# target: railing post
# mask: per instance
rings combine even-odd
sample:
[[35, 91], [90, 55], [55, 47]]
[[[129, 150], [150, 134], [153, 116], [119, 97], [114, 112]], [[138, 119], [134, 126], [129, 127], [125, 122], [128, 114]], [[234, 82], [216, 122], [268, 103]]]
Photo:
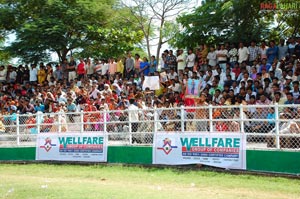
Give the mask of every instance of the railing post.
[[103, 131], [106, 135], [107, 131], [107, 110], [104, 110], [103, 117], [103, 124], [104, 122], [103, 127]]
[[80, 133], [83, 133], [84, 131], [84, 120], [83, 115], [84, 117], [83, 112], [81, 109], [80, 114]]
[[280, 142], [279, 127], [280, 129], [279, 124], [279, 112], [278, 103], [275, 103], [275, 125], [276, 141], [276, 148], [279, 149], [280, 149]]
[[209, 108], [209, 132], [212, 133], [213, 133], [213, 107], [210, 103]]
[[185, 131], [185, 111], [184, 106], [182, 106], [180, 107], [181, 113], [181, 132], [184, 133]]
[[[132, 122], [131, 124], [130, 118], [128, 118], [129, 126], [129, 144], [132, 145]], [[132, 114], [129, 112], [132, 110], [128, 110], [128, 115]]]
[[17, 140], [17, 144], [19, 147], [20, 143], [20, 117], [19, 119], [20, 115], [18, 112], [16, 115], [17, 116], [16, 119], [16, 126]]
[[61, 116], [62, 112], [58, 112], [58, 132], [61, 133], [62, 127], [61, 121], [62, 117], [62, 114]]
[[42, 122], [41, 116], [41, 112], [38, 111], [37, 114], [37, 121], [36, 119], [37, 123], [37, 132], [39, 135], [41, 127], [40, 126]]
[[158, 116], [156, 107], [154, 107], [154, 132], [152, 133], [156, 133], [158, 130], [158, 122], [157, 124], [158, 120], [157, 122], [158, 118], [157, 116]]
[[243, 109], [243, 104], [240, 104], [239, 108], [240, 110], [239, 109], [240, 113], [240, 125], [241, 123], [240, 127], [241, 133], [244, 133], [244, 116], [243, 112], [244, 114]]

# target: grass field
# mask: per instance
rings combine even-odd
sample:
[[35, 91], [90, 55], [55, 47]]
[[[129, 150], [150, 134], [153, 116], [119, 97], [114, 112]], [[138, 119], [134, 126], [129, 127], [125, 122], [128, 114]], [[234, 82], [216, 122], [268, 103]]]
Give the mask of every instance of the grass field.
[[16, 165], [0, 164], [0, 198], [15, 198], [17, 199], [28, 198], [32, 199], [53, 198], [57, 199], [62, 198], [69, 199], [76, 198], [80, 199], [91, 198], [139, 198], [164, 198], [212, 198], [216, 199], [255, 198], [271, 199], [272, 198], [285, 199], [300, 198], [300, 180], [280, 178], [245, 175], [234, 175], [223, 173], [219, 173], [204, 171], [181, 171], [172, 169], [127, 167], [117, 166], [91, 166], [69, 165], [50, 165], [42, 164]]

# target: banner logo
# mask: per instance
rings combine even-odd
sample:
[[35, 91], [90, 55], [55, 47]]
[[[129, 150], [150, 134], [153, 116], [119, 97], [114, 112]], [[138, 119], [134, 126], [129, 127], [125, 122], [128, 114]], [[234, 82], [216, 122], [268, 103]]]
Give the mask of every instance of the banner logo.
[[163, 146], [161, 147], [156, 148], [159, 150], [163, 150], [166, 155], [167, 155], [171, 152], [173, 148], [177, 148], [177, 146], [172, 146], [171, 141], [172, 143], [171, 139], [167, 138], [166, 137], [163, 141]]
[[45, 141], [44, 145], [40, 146], [40, 148], [44, 148], [46, 152], [49, 152], [53, 146], [56, 146], [56, 144], [53, 144], [51, 143], [52, 141], [48, 136], [45, 140]]

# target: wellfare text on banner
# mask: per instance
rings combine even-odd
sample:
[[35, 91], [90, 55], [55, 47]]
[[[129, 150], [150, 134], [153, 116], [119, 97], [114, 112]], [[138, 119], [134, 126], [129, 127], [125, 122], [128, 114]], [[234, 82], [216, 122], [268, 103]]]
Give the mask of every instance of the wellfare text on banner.
[[229, 169], [246, 169], [246, 136], [241, 133], [155, 133], [153, 147], [153, 164], [176, 165], [199, 164]]
[[47, 160], [70, 161], [76, 161], [99, 162], [107, 162], [107, 136], [102, 132], [98, 132], [96, 133], [53, 133], [41, 134], [43, 133], [37, 135], [36, 150], [36, 160]]

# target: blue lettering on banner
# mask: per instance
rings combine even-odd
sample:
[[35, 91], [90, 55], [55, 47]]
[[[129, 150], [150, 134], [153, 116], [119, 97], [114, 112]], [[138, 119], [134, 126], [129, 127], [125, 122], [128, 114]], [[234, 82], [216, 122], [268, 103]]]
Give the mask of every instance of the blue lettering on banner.
[[182, 156], [192, 156], [207, 157], [218, 157], [222, 158], [220, 157], [227, 158], [239, 158], [239, 154], [231, 154], [215, 153], [207, 153], [191, 152], [182, 152]]

